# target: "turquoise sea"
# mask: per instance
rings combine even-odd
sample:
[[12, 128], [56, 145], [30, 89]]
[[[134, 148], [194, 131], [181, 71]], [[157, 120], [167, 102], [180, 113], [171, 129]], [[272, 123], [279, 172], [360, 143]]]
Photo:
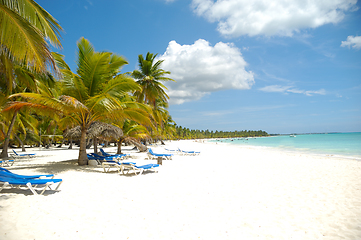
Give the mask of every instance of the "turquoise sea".
[[241, 145], [246, 145], [270, 147], [280, 148], [284, 150], [295, 151], [300, 151], [309, 153], [335, 155], [348, 158], [353, 158], [361, 160], [361, 133], [328, 133], [326, 134], [300, 134], [292, 136], [290, 135], [282, 135], [267, 137], [245, 138], [221, 139], [215, 140], [227, 143]]

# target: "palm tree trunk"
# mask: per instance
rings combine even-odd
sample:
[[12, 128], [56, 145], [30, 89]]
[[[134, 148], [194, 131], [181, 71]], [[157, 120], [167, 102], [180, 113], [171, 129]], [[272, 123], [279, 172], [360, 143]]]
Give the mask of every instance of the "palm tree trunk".
[[120, 138], [118, 141], [117, 146], [118, 144], [117, 149], [117, 154], [122, 154], [121, 151], [121, 146], [124, 139], [125, 138]]
[[97, 137], [94, 137], [93, 140], [94, 149], [94, 153], [95, 153], [99, 152], [97, 150], [98, 141], [97, 143]]
[[145, 152], [147, 151], [147, 147], [144, 145], [136, 141], [134, 141], [130, 140], [131, 143], [137, 147], [140, 152]]
[[86, 134], [87, 128], [86, 126], [82, 126], [81, 132], [80, 145], [78, 161], [78, 165], [82, 166], [83, 165], [87, 165], [88, 163], [88, 159], [86, 151]]
[[73, 143], [72, 138], [70, 138], [70, 141], [68, 149], [72, 149]]
[[26, 150], [23, 142], [16, 134], [15, 137], [18, 141], [22, 149], [22, 152], [25, 152]]
[[18, 111], [15, 111], [9, 127], [8, 130], [8, 131], [6, 135], [5, 140], [4, 142], [2, 151], [0, 155], [0, 158], [7, 158], [8, 156], [8, 147], [10, 139], [10, 135], [15, 122]]

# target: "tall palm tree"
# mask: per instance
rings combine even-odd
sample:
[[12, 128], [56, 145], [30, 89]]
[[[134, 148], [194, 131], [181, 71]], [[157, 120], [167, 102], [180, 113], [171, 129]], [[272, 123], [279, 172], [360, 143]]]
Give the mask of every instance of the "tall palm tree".
[[73, 122], [81, 126], [81, 135], [78, 162], [79, 165], [86, 165], [88, 161], [86, 150], [86, 132], [93, 121], [108, 121], [114, 119], [138, 119], [144, 122], [148, 121], [149, 109], [144, 105], [134, 102], [128, 101], [130, 93], [140, 89], [139, 85], [132, 79], [124, 75], [119, 73], [120, 68], [128, 62], [123, 57], [109, 52], [96, 52], [88, 40], [82, 38], [78, 41], [77, 72], [73, 73], [59, 54], [54, 54], [55, 58], [63, 76], [61, 80], [62, 95], [58, 98], [48, 96], [44, 94], [24, 93], [12, 95], [15, 97], [20, 96], [27, 99], [27, 102], [12, 103], [6, 110], [6, 111], [24, 106], [41, 109], [47, 109], [47, 112], [57, 112], [71, 118]]
[[[60, 32], [62, 29], [56, 20], [38, 4], [32, 0], [0, 0], [0, 87], [6, 98], [10, 95], [14, 93], [13, 88], [25, 90], [22, 88], [16, 88], [20, 85], [27, 87], [25, 91], [36, 88], [36, 82], [31, 71], [39, 73], [46, 73], [48, 65], [57, 71], [54, 59], [51, 54], [47, 40], [53, 45], [57, 47], [61, 47], [60, 40]], [[12, 129], [17, 117], [18, 109], [5, 120], [10, 122], [4, 135], [3, 150], [0, 157], [7, 157], [7, 147]], [[4, 104], [0, 104], [1, 109]]]
[[149, 52], [148, 52], [145, 59], [144, 59], [143, 55], [139, 55], [138, 58], [139, 70], [134, 70], [131, 75], [132, 77], [136, 79], [137, 83], [141, 86], [141, 90], [137, 91], [135, 94], [139, 102], [145, 103], [155, 107], [156, 103], [156, 99], [160, 99], [165, 102], [168, 102], [169, 97], [165, 91], [166, 87], [164, 86], [162, 82], [171, 81], [175, 81], [172, 79], [165, 76], [171, 73], [160, 68], [164, 60], [159, 60], [155, 62], [157, 54], [155, 55]]

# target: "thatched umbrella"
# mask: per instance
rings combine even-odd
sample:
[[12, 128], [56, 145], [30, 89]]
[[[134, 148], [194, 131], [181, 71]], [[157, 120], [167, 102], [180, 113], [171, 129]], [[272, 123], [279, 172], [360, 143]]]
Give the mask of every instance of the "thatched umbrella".
[[[101, 137], [111, 139], [118, 139], [122, 137], [123, 136], [123, 132], [120, 128], [113, 125], [109, 124], [103, 122], [95, 121], [90, 126], [87, 131], [87, 137], [95, 139], [94, 140], [94, 151], [96, 154], [97, 150], [97, 137]], [[63, 134], [64, 138], [80, 139], [81, 135], [81, 128], [82, 127], [78, 126], [68, 130]]]

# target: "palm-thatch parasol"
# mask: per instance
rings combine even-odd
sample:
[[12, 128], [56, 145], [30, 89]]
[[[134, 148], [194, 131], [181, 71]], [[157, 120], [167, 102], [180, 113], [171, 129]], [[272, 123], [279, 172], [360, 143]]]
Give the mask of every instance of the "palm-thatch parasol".
[[[96, 142], [96, 138], [99, 137], [114, 139], [118, 139], [122, 137], [123, 136], [123, 132], [120, 128], [113, 125], [102, 122], [96, 121], [92, 123], [91, 124], [87, 131], [87, 136], [88, 138], [92, 138], [95, 140], [94, 145], [94, 151], [97, 152]], [[81, 128], [82, 127], [78, 126], [68, 130], [63, 134], [64, 138], [80, 139], [81, 135]]]
[[[95, 121], [90, 126], [87, 131], [87, 137], [92, 138], [101, 136], [105, 138], [119, 139], [119, 138], [123, 136], [123, 132], [120, 128], [113, 125], [109, 124], [103, 122]], [[78, 126], [64, 132], [63, 137], [65, 138], [80, 139], [81, 135], [81, 128], [82, 127]]]

